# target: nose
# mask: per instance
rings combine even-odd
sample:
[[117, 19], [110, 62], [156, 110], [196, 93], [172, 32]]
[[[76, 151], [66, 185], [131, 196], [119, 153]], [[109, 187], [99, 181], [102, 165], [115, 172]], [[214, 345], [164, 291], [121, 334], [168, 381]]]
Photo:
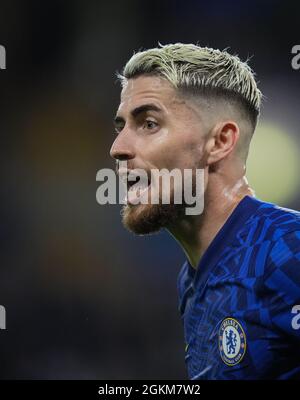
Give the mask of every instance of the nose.
[[134, 151], [128, 140], [124, 138], [125, 134], [124, 136], [121, 132], [118, 137], [115, 140], [110, 150], [110, 155], [111, 157], [121, 161], [128, 160], [134, 158]]

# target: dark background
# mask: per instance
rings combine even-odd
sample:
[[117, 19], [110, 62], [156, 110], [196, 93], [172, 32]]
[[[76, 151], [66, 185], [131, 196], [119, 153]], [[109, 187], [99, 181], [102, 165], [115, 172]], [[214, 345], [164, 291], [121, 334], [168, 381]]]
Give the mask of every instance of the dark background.
[[[299, 146], [299, 104], [300, 72], [291, 68], [291, 47], [300, 43], [300, 2], [282, 1], [147, 1], [103, 2], [99, 1], [13, 0], [0, 3], [0, 44], [5, 46], [7, 53], [7, 69], [0, 72], [1, 164], [1, 230], [0, 303], [6, 307], [8, 329], [0, 331], [0, 378], [43, 379], [186, 379], [183, 331], [177, 307], [176, 277], [185, 258], [176, 243], [165, 233], [148, 237], [134, 237], [123, 228], [120, 219], [120, 205], [101, 206], [96, 203], [96, 172], [101, 168], [115, 168], [108, 152], [113, 140], [112, 120], [118, 104], [120, 90], [115, 76], [134, 51], [168, 43], [185, 42], [229, 50], [244, 59], [252, 56], [251, 66], [256, 71], [260, 87], [266, 96], [261, 122], [271, 121], [289, 132], [298, 152]], [[296, 173], [289, 196], [277, 185], [271, 189], [285, 207], [299, 208], [298, 165], [291, 165]], [[272, 160], [283, 167], [291, 160], [274, 157], [271, 140], [266, 147], [265, 163]], [[268, 185], [273, 182], [273, 176], [263, 176]]]

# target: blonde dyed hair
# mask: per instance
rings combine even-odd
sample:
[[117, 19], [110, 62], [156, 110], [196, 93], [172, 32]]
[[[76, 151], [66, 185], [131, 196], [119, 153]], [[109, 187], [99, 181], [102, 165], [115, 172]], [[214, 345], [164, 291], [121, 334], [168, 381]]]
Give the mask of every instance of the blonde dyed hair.
[[257, 85], [254, 73], [247, 62], [242, 62], [238, 56], [229, 54], [226, 50], [220, 50], [191, 44], [175, 43], [177, 44], [160, 45], [158, 47], [135, 53], [126, 64], [121, 74], [117, 74], [123, 87], [128, 79], [134, 78], [140, 75], [158, 75], [164, 77], [177, 89], [190, 90], [194, 94], [201, 94], [221, 96], [243, 104], [252, 121], [256, 125], [256, 119], [260, 112], [262, 94]]

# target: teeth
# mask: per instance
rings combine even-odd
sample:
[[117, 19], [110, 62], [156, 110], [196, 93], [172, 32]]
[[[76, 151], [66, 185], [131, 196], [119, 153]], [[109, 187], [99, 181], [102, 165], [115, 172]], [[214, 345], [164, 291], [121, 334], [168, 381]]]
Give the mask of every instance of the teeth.
[[149, 186], [146, 184], [142, 184], [144, 185], [140, 185], [136, 186], [134, 185], [130, 187], [129, 191], [136, 191], [138, 192], [147, 188]]

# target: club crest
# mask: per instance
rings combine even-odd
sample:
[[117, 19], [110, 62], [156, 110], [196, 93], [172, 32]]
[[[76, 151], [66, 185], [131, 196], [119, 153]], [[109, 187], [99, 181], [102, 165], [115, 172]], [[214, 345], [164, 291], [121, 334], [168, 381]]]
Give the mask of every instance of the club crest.
[[224, 363], [229, 366], [233, 366], [239, 363], [243, 358], [245, 354], [246, 350], [246, 338], [245, 333], [241, 325], [238, 321], [233, 318], [228, 317], [224, 319], [221, 323], [218, 336], [219, 344], [219, 349], [221, 357]]

